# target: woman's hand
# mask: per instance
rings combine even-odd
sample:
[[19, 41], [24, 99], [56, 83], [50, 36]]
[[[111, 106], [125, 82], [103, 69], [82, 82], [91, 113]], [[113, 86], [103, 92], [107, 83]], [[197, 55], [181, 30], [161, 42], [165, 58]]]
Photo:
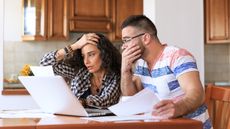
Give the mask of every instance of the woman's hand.
[[92, 44], [97, 45], [98, 42], [100, 37], [94, 33], [87, 33], [89, 34], [84, 34], [78, 41], [71, 45], [71, 48], [74, 50], [80, 49], [87, 44]]

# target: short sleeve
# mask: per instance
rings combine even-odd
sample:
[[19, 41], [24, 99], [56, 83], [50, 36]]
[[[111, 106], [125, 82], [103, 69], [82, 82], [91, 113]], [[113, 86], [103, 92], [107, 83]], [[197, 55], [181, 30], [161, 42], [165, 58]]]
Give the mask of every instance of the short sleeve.
[[170, 60], [170, 65], [171, 69], [176, 77], [177, 78], [184, 73], [192, 71], [198, 71], [197, 64], [195, 59], [192, 54], [187, 51], [188, 50], [182, 49], [178, 49], [173, 55], [171, 61]]

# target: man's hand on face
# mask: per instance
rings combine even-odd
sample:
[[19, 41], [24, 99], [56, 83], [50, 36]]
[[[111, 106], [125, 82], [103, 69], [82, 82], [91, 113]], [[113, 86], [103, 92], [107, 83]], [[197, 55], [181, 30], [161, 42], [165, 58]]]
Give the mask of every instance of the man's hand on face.
[[129, 43], [131, 44], [125, 43], [127, 44], [123, 44], [122, 47], [123, 52], [122, 53], [122, 72], [127, 72], [131, 70], [132, 69], [132, 65], [135, 61], [141, 57], [141, 51], [140, 46], [134, 43]]

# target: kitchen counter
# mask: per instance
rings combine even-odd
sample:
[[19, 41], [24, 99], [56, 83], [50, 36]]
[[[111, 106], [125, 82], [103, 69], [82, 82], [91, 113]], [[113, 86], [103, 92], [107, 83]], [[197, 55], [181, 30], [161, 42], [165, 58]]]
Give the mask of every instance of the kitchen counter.
[[214, 85], [219, 86], [230, 86], [230, 82], [215, 82]]

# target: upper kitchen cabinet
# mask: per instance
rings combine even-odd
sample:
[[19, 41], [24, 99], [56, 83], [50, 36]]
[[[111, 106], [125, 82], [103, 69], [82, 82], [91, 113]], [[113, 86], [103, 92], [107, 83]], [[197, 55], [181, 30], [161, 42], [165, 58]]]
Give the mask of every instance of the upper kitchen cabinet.
[[50, 40], [67, 40], [69, 35], [68, 22], [68, 0], [46, 0], [48, 5], [47, 11], [47, 39]]
[[230, 0], [205, 0], [205, 20], [206, 34], [205, 32], [206, 38], [206, 43], [210, 44], [219, 43], [230, 43], [230, 4]]
[[69, 35], [67, 34], [69, 33], [68, 26], [68, 9], [67, 11], [68, 4], [68, 0], [23, 0], [23, 7], [24, 25], [23, 30], [24, 28], [22, 39], [23, 41], [27, 41], [48, 40], [67, 40]]
[[112, 0], [70, 0], [70, 18], [69, 22], [70, 26], [70, 31], [85, 32], [108, 32], [112, 31], [111, 18], [112, 20]]
[[121, 40], [121, 28], [120, 28], [123, 21], [130, 15], [134, 15], [143, 14], [143, 0], [131, 0], [133, 1], [127, 0], [115, 0], [115, 5], [113, 13], [113, 17], [112, 22], [114, 29], [114, 30], [110, 35], [111, 39], [114, 40]]
[[121, 40], [121, 33], [120, 26], [122, 22], [127, 16], [135, 14], [143, 14], [143, 0], [131, 0], [133, 1], [127, 0], [70, 0], [70, 16], [69, 25], [70, 31], [79, 32], [102, 32], [108, 35], [109, 38], [113, 41], [117, 40]]

